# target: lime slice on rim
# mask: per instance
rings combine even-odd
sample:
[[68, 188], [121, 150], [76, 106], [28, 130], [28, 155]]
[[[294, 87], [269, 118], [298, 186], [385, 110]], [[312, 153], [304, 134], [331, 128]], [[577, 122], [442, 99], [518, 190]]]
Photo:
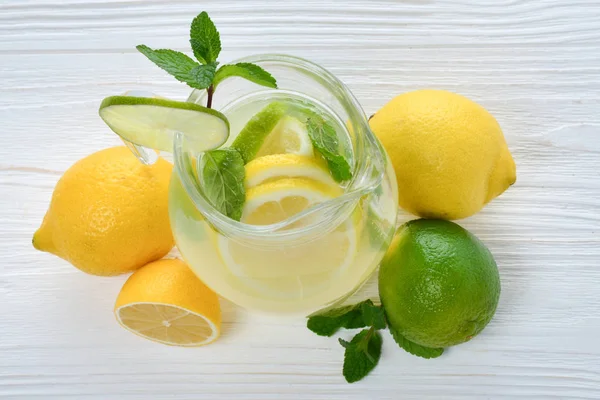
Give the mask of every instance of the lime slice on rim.
[[172, 152], [174, 136], [176, 132], [182, 133], [186, 139], [185, 145], [188, 150], [199, 151], [208, 151], [219, 147], [225, 143], [229, 136], [229, 123], [226, 117], [220, 112], [192, 103], [182, 102], [159, 98], [124, 96], [112, 96], [104, 99], [100, 105], [99, 114], [106, 124], [125, 141], [138, 145], [157, 150]]

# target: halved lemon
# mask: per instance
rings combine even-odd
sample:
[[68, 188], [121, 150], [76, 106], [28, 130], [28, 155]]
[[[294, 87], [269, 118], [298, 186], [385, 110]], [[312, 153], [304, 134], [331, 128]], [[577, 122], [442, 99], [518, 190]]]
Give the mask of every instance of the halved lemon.
[[152, 262], [133, 273], [123, 286], [116, 302], [114, 312], [119, 324], [128, 330], [144, 338], [165, 344], [179, 346], [201, 346], [212, 342], [219, 337], [221, 322], [221, 312], [217, 295], [202, 282], [188, 267], [183, 261], [172, 259]]
[[274, 154], [257, 158], [248, 163], [245, 167], [245, 184], [247, 188], [254, 187], [262, 183], [282, 178], [305, 178], [320, 182], [330, 186], [338, 186], [331, 176], [326, 166], [321, 162], [313, 157], [291, 154]]
[[[288, 241], [279, 245], [259, 240], [252, 242], [241, 242], [221, 236], [218, 239], [218, 247], [223, 260], [229, 271], [246, 289], [250, 295], [266, 299], [275, 299], [293, 301], [317, 295], [331, 286], [333, 281], [350, 267], [356, 257], [358, 235], [355, 218], [350, 218], [336, 228], [317, 237], [313, 240], [296, 243]], [[312, 206], [339, 196], [342, 192], [341, 188], [302, 178], [284, 178], [274, 181], [270, 181], [248, 189], [242, 218], [242, 222], [257, 225], [263, 225], [279, 222]], [[287, 229], [300, 228], [304, 225], [312, 223], [320, 215], [311, 215], [288, 226]]]

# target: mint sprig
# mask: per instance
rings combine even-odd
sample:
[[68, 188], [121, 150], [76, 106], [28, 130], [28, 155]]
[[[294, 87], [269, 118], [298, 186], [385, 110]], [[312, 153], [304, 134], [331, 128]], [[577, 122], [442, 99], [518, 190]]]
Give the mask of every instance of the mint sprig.
[[369, 299], [357, 304], [327, 311], [310, 317], [307, 322], [307, 328], [321, 336], [331, 336], [341, 328], [352, 329], [367, 327], [352, 338], [351, 342], [339, 339], [340, 344], [345, 348], [343, 375], [349, 383], [356, 382], [366, 376], [378, 363], [381, 353], [382, 339], [378, 331], [386, 327], [385, 313], [382, 306], [377, 306]]
[[392, 336], [401, 348], [414, 355], [425, 358], [435, 358], [441, 356], [444, 350], [443, 348], [430, 348], [419, 345], [406, 339], [392, 327], [388, 325], [383, 306], [377, 306], [370, 299], [360, 303], [326, 311], [308, 318], [307, 327], [312, 331], [322, 336], [331, 336], [341, 328], [351, 329], [367, 327], [354, 336], [350, 342], [339, 338], [339, 342], [345, 349], [343, 368], [343, 375], [349, 384], [360, 380], [370, 373], [375, 367], [380, 359], [382, 344], [382, 338], [379, 331], [388, 327]]
[[252, 63], [241, 63], [224, 65], [217, 69], [219, 63], [217, 59], [221, 51], [221, 44], [220, 35], [207, 13], [203, 11], [192, 21], [190, 29], [190, 44], [196, 61], [185, 54], [177, 51], [165, 49], [154, 50], [145, 45], [139, 45], [135, 47], [151, 61], [180, 81], [195, 89], [207, 89], [207, 107], [211, 108], [213, 98], [217, 85], [225, 79], [234, 76], [241, 77], [257, 84], [271, 88], [277, 88], [276, 79], [261, 67]]
[[202, 156], [201, 181], [205, 196], [216, 209], [223, 214], [237, 221], [241, 219], [243, 207], [245, 200], [245, 189], [244, 185], [245, 171], [243, 158], [237, 150], [230, 148], [224, 148], [207, 152]]
[[321, 117], [317, 115], [313, 115], [307, 119], [306, 124], [307, 130], [313, 146], [321, 155], [326, 161], [332, 176], [338, 182], [342, 182], [351, 179], [352, 176], [351, 167], [343, 153], [336, 131], [330, 124]]

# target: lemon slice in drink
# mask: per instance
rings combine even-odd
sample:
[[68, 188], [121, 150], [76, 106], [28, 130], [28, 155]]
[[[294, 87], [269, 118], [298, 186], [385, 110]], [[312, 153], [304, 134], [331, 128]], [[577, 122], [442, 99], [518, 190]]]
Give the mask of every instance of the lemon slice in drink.
[[119, 323], [128, 330], [147, 339], [165, 344], [181, 346], [198, 346], [207, 344], [217, 339], [220, 333], [221, 313], [217, 295], [200, 281], [184, 262], [177, 260], [165, 260], [150, 263], [133, 273], [123, 286], [115, 304], [115, 315]]
[[113, 96], [103, 99], [99, 111], [100, 116], [111, 129], [127, 142], [157, 150], [172, 152], [175, 132], [181, 132], [185, 137], [185, 145], [187, 149], [200, 152], [214, 149], [219, 147], [225, 143], [229, 136], [229, 123], [226, 117], [220, 112], [192, 103], [175, 101], [162, 98], [137, 97], [132, 96]]
[[336, 185], [327, 185], [320, 182], [299, 178], [293, 179], [283, 179], [262, 184], [248, 190], [246, 194], [246, 201], [242, 215], [242, 222], [254, 225], [266, 225], [279, 222], [300, 212], [311, 206], [339, 196], [343, 191]]
[[[258, 298], [294, 301], [324, 293], [336, 278], [350, 267], [356, 256], [357, 248], [357, 231], [354, 219], [350, 218], [334, 229], [308, 242], [265, 245], [263, 241], [245, 243], [219, 236], [218, 245], [224, 263], [235, 278], [253, 296]], [[257, 225], [264, 225], [279, 222], [316, 204], [335, 198], [342, 193], [342, 189], [337, 186], [302, 178], [284, 178], [264, 183], [248, 189], [242, 218], [242, 222]], [[299, 228], [314, 221], [318, 216], [309, 216], [290, 225], [288, 229]]]
[[313, 147], [305, 124], [296, 118], [286, 114], [278, 123], [268, 136], [257, 154], [258, 157], [275, 154], [291, 154], [309, 156], [313, 156]]
[[321, 160], [311, 157], [293, 154], [274, 154], [257, 158], [246, 164], [245, 169], [246, 174], [245, 179], [245, 184], [247, 188], [254, 187], [262, 183], [282, 178], [305, 178], [320, 182], [329, 186], [337, 186], [336, 182], [332, 178], [327, 168]]

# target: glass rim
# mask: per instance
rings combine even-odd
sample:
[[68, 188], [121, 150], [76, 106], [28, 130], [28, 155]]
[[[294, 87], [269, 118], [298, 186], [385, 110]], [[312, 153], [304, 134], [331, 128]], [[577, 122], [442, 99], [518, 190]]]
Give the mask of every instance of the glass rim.
[[[190, 175], [189, 170], [192, 156], [183, 150], [184, 135], [179, 134], [175, 135], [173, 152], [176, 172], [185, 190], [195, 207], [221, 232], [229, 236], [261, 238], [268, 238], [275, 241], [302, 237], [317, 230], [327, 233], [339, 225], [351, 215], [355, 205], [362, 196], [371, 192], [380, 184], [384, 176], [366, 176], [371, 169], [365, 164], [369, 163], [384, 166], [384, 156], [382, 148], [370, 129], [366, 115], [358, 101], [344, 83], [326, 69], [304, 58], [283, 54], [257, 54], [235, 60], [230, 63], [248, 62], [257, 63], [276, 62], [305, 73], [306, 79], [314, 79], [335, 96], [348, 114], [348, 120], [354, 132], [358, 132], [357, 144], [353, 146], [354, 156], [353, 176], [341, 196], [312, 206], [301, 212], [277, 223], [266, 225], [252, 225], [231, 219], [218, 211], [201, 193], [201, 189], [196, 181]], [[284, 230], [285, 227], [314, 213], [331, 209], [331, 212], [325, 217], [303, 227]], [[194, 88], [187, 101], [196, 102], [207, 94]]]

